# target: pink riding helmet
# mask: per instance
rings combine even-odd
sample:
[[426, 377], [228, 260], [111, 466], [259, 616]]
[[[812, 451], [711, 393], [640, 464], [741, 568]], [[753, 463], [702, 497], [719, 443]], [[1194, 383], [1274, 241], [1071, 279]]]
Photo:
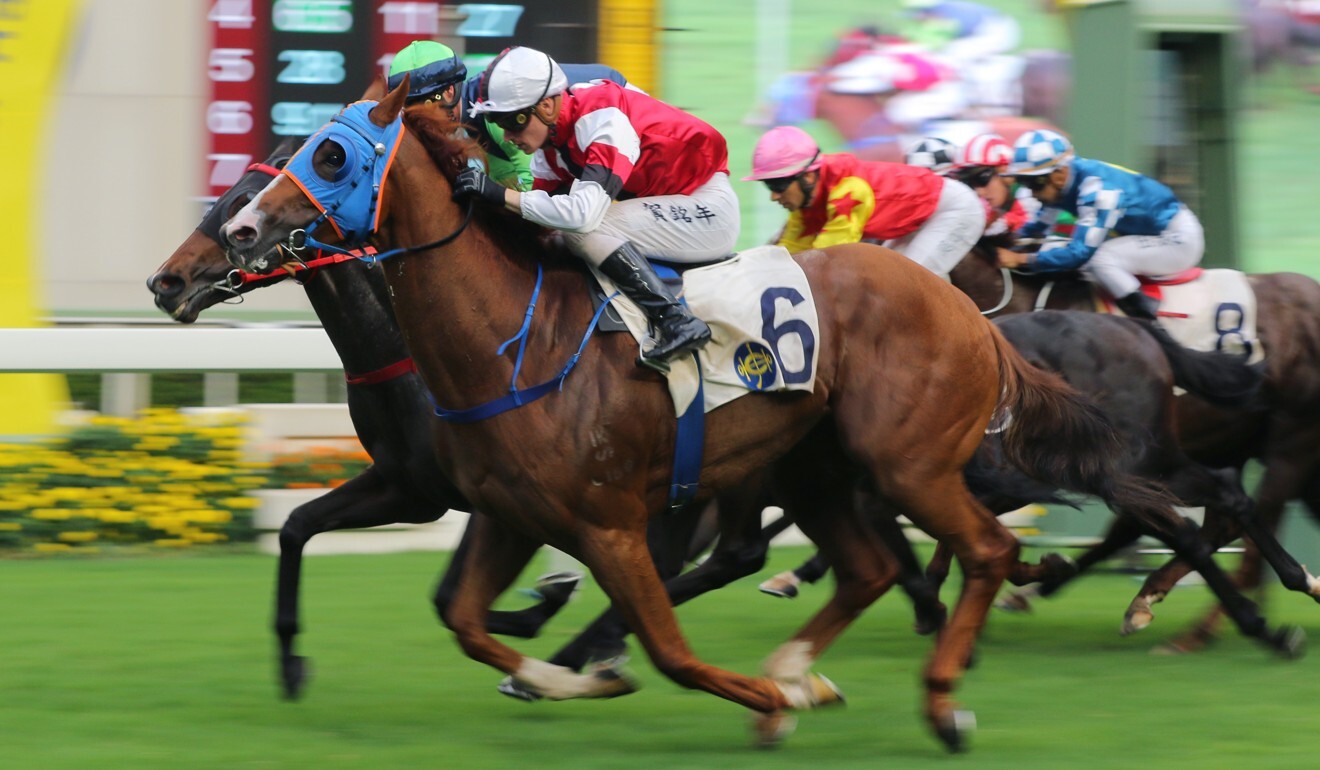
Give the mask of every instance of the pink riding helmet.
[[765, 133], [757, 143], [753, 155], [753, 173], [742, 181], [755, 181], [791, 177], [820, 167], [823, 162], [818, 145], [804, 130], [792, 126], [779, 126]]

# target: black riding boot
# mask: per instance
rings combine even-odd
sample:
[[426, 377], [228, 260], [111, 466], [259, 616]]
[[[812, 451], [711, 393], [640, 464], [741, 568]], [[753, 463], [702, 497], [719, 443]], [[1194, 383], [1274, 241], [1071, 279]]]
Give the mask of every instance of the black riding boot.
[[601, 272], [613, 281], [621, 291], [643, 310], [654, 330], [656, 345], [644, 353], [639, 363], [665, 372], [668, 360], [678, 355], [696, 350], [710, 340], [711, 332], [706, 323], [695, 316], [677, 300], [666, 284], [658, 277], [649, 263], [632, 242], [625, 242], [599, 265]]
[[1130, 317], [1157, 321], [1158, 301], [1139, 290], [1116, 300], [1117, 307]]

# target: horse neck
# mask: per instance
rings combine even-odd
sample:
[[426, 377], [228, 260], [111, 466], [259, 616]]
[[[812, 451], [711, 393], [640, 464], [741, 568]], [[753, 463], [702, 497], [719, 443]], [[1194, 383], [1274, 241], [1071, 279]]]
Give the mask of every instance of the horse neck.
[[365, 266], [355, 263], [347, 263], [323, 268], [304, 285], [307, 296], [348, 373], [361, 374], [375, 371], [407, 357], [408, 351], [383, 289], [383, 277], [379, 268], [374, 268], [374, 274]]
[[[384, 265], [394, 311], [407, 343], [433, 392], [448, 394], [453, 401], [446, 407], [461, 408], [496, 397], [508, 388], [512, 371], [512, 355], [496, 357], [496, 349], [518, 331], [538, 277], [534, 260], [504, 253], [475, 214], [465, 229], [451, 242], [439, 248], [391, 257]], [[465, 210], [451, 201], [450, 187], [428, 158], [404, 155], [423, 152], [410, 138], [401, 149], [390, 176], [391, 194], [409, 205], [393, 207], [383, 218], [376, 245], [380, 250], [429, 243], [461, 229]], [[559, 303], [547, 285], [538, 302], [524, 378], [549, 378], [549, 348], [560, 348], [554, 337]]]
[[[986, 311], [998, 307], [1003, 300], [1005, 291], [1004, 272], [988, 256], [973, 250], [950, 273], [950, 282], [970, 297], [981, 311]], [[1040, 289], [1039, 285], [1032, 285], [1022, 280], [1018, 274], [1009, 273], [1012, 282], [1010, 299], [1007, 305], [993, 315], [999, 315], [1018, 312], [1029, 312], [1033, 307]]]

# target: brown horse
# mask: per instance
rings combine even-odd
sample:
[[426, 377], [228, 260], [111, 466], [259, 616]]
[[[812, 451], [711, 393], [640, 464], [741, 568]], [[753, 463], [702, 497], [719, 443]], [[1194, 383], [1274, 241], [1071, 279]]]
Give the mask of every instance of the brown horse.
[[[575, 259], [543, 247], [537, 229], [500, 211], [467, 212], [451, 201], [452, 181], [474, 149], [430, 110], [401, 111], [407, 81], [381, 101], [349, 106], [331, 135], [308, 142], [303, 169], [324, 181], [362, 182], [372, 163], [350, 169], [346, 158], [382, 157], [387, 163], [372, 242], [379, 249], [403, 249], [383, 264], [398, 322], [427, 385], [453, 409], [470, 409], [508, 392], [516, 356], [493, 353], [522, 323], [525, 299], [540, 291], [525, 338], [521, 382], [561, 381], [549, 396], [482, 421], [435, 424], [441, 464], [469, 500], [499, 523], [478, 535], [447, 619], [467, 655], [509, 674], [530, 690], [552, 698], [600, 696], [603, 682], [524, 656], [489, 636], [482, 620], [491, 603], [543, 541], [575, 555], [589, 567], [661, 672], [683, 686], [705, 690], [760, 712], [762, 729], [774, 729], [785, 710], [816, 707], [841, 698], [828, 681], [808, 671], [813, 662], [859, 614], [893, 584], [897, 571], [873, 531], [849, 503], [850, 487], [832, 483], [830, 468], [862, 467], [870, 474], [883, 500], [950, 545], [964, 569], [965, 586], [926, 670], [925, 715], [949, 747], [961, 746], [961, 722], [951, 696], [997, 588], [1011, 574], [1020, 583], [1016, 540], [968, 491], [960, 474], [997, 412], [1012, 414], [1002, 438], [1013, 464], [1076, 489], [1119, 488], [1133, 505], [1170, 514], [1164, 494], [1110, 474], [1119, 448], [1105, 419], [1061, 380], [1028, 365], [958, 291], [895, 252], [861, 243], [798, 255], [820, 315], [815, 389], [811, 394], [750, 394], [708, 414], [701, 483], [707, 497], [781, 457], [799, 495], [816, 509], [798, 522], [837, 568], [836, 592], [823, 609], [767, 660], [765, 677], [747, 677], [704, 664], [688, 648], [645, 547], [647, 521], [665, 508], [676, 428], [672, 405], [659, 374], [634, 367], [635, 349], [630, 340], [590, 335], [589, 278]], [[321, 211], [285, 171], [223, 228], [234, 262], [245, 269], [268, 268], [275, 246], [300, 242]], [[1238, 605], [1245, 631], [1266, 639], [1263, 621], [1245, 601]]]
[[[1207, 466], [1241, 471], [1248, 460], [1257, 459], [1265, 470], [1255, 492], [1254, 517], [1272, 532], [1277, 530], [1286, 502], [1301, 499], [1314, 516], [1320, 516], [1320, 283], [1296, 272], [1248, 275], [1257, 299], [1259, 336], [1267, 355], [1264, 409], [1243, 411], [1218, 408], [1188, 394], [1179, 398], [1176, 414], [1180, 444], [1190, 457]], [[1044, 309], [1096, 310], [1092, 285], [1073, 275], [1034, 275], [1002, 270], [994, 264], [993, 247], [976, 249], [951, 272], [951, 283], [968, 294], [979, 307], [993, 316]], [[1163, 571], [1144, 587], [1134, 604], [1158, 602], [1186, 571], [1176, 568]], [[1238, 573], [1238, 583], [1245, 588], [1260, 585], [1263, 557], [1250, 540]], [[1181, 649], [1199, 648], [1213, 634], [1219, 614], [1215, 609], [1201, 624], [1173, 644]]]

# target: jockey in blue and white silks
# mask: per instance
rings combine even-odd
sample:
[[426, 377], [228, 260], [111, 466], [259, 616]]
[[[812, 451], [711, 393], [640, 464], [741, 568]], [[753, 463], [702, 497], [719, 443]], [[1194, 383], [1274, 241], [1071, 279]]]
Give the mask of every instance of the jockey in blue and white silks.
[[1136, 172], [1095, 160], [1075, 157], [1069, 141], [1053, 131], [1039, 130], [1024, 133], [1015, 143], [1014, 158], [1007, 171], [1043, 205], [1037, 219], [1023, 227], [1021, 234], [1028, 237], [1043, 236], [1063, 211], [1077, 216], [1071, 240], [1060, 244], [1046, 244], [1036, 255], [1025, 255], [1021, 265], [1042, 272], [1080, 269], [1104, 288], [1126, 314], [1154, 318], [1157, 302], [1141, 293], [1138, 275], [1153, 276], [1171, 275], [1198, 265], [1204, 255], [1204, 234], [1198, 219], [1164, 184]]

